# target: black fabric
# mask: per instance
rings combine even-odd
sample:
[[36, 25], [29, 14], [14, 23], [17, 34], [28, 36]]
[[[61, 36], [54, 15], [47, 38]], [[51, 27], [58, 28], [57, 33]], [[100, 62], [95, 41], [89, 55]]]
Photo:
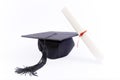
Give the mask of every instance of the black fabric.
[[[71, 38], [70, 38], [62, 41], [60, 41], [46, 40], [46, 46], [48, 50], [48, 56], [47, 57], [51, 59], [57, 59], [65, 56], [69, 54], [69, 53], [72, 49], [74, 45], [73, 39]], [[41, 40], [39, 38], [39, 41], [41, 41], [43, 44], [44, 40]]]
[[76, 32], [60, 32], [50, 31], [48, 32], [38, 33], [26, 35], [21, 36], [24, 37], [36, 39], [46, 40], [59, 41], [63, 41], [63, 40], [71, 38], [78, 35]]
[[31, 75], [37, 76], [37, 75], [36, 71], [42, 67], [46, 64], [47, 58], [52, 59], [57, 59], [62, 57], [67, 56], [74, 46], [74, 42], [72, 38], [73, 37], [78, 35], [77, 33], [73, 32], [55, 32], [51, 31], [53, 32], [49, 32], [39, 33], [33, 34], [22, 36], [25, 37], [38, 39], [38, 47], [39, 49], [42, 53], [42, 57], [39, 62], [35, 65], [23, 68], [17, 68], [15, 72], [19, 74], [25, 74], [27, 73]]
[[38, 43], [38, 47], [39, 49], [42, 53], [42, 57], [39, 62], [35, 65], [23, 68], [17, 68], [15, 72], [19, 74], [24, 74], [29, 73], [27, 74], [32, 75], [37, 76], [37, 72], [36, 71], [45, 65], [47, 60], [48, 51], [46, 46], [45, 45], [45, 41], [41, 42], [39, 39]]

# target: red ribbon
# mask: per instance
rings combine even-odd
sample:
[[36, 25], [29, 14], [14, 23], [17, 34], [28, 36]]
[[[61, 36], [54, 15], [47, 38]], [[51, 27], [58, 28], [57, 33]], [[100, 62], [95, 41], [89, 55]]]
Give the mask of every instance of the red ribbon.
[[[79, 37], [81, 37], [88, 31], [86, 30], [84, 31], [79, 34]], [[77, 46], [78, 48], [79, 40], [78, 38]]]
[[79, 37], [81, 37], [88, 31], [86, 30], [82, 32], [79, 34]]

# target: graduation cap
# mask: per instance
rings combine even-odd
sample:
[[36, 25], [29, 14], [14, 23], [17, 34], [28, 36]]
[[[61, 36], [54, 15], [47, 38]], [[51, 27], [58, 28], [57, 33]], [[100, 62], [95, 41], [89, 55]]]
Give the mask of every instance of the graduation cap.
[[42, 52], [42, 56], [39, 62], [35, 65], [23, 68], [17, 68], [15, 72], [19, 74], [24, 74], [29, 73], [31, 75], [37, 76], [37, 75], [36, 71], [42, 67], [46, 64], [47, 58], [52, 59], [57, 59], [62, 57], [67, 56], [72, 49], [74, 45], [74, 41], [73, 41], [72, 37], [79, 35], [78, 34], [74, 32], [54, 32], [53, 31], [49, 32], [39, 33], [27, 35], [21, 36], [24, 37], [38, 39], [38, 49]]

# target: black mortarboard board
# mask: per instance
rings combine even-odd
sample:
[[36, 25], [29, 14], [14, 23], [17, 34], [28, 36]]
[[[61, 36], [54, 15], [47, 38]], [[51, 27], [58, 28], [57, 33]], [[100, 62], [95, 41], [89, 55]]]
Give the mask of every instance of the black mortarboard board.
[[54, 32], [53, 31], [49, 32], [39, 33], [27, 35], [21, 36], [24, 37], [38, 39], [38, 47], [39, 49], [42, 53], [42, 57], [39, 62], [35, 65], [29, 67], [21, 68], [17, 68], [16, 71], [18, 73], [30, 73], [32, 75], [36, 75], [36, 70], [40, 69], [41, 67], [45, 65], [47, 58], [54, 59], [60, 58], [65, 56], [68, 55], [68, 54], [72, 49], [74, 45], [74, 43], [72, 37], [77, 36], [78, 34], [74, 32]]

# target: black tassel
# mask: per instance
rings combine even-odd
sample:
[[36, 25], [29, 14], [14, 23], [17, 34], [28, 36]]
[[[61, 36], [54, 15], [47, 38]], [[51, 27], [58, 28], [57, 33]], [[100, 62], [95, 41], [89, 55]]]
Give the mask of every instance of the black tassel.
[[47, 60], [47, 56], [48, 52], [46, 51], [48, 51], [46, 46], [45, 45], [45, 40], [43, 45], [39, 39], [38, 41], [38, 47], [39, 49], [42, 53], [42, 57], [39, 62], [35, 65], [23, 68], [16, 68], [16, 71], [15, 72], [19, 74], [25, 74], [25, 76], [28, 72], [29, 75], [37, 76], [37, 72], [36, 71], [45, 65]]

